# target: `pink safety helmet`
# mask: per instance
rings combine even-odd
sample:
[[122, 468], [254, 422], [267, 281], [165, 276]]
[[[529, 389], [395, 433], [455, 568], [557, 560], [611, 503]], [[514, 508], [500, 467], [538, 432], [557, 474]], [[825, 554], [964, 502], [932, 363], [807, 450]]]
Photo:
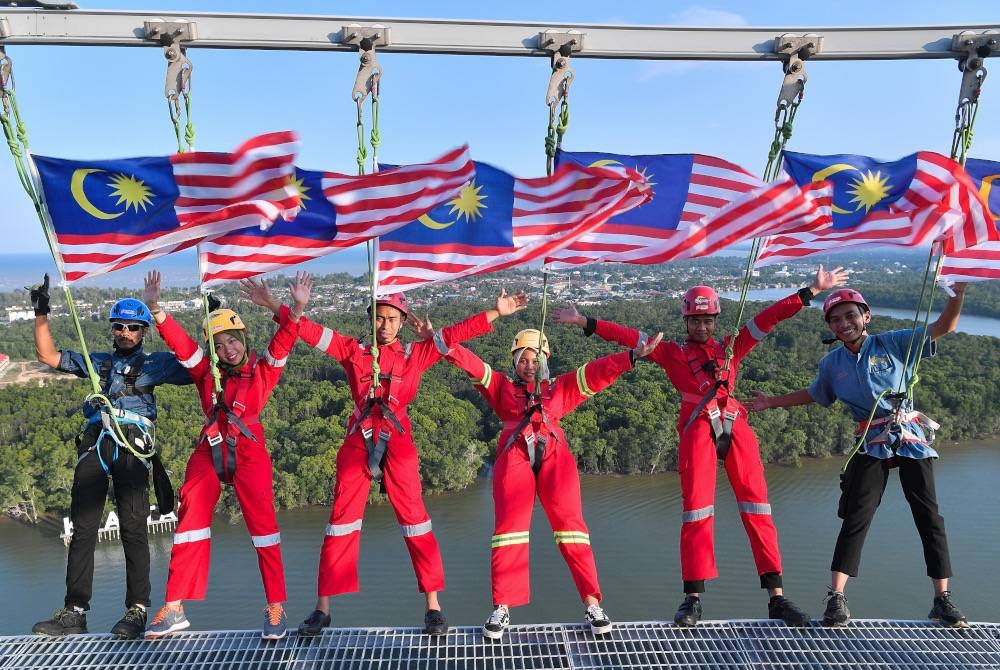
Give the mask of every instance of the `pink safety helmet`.
[[688, 289], [683, 296], [681, 302], [681, 313], [683, 317], [702, 315], [717, 315], [721, 312], [720, 301], [716, 291], [710, 287], [706, 286], [696, 286]]
[[394, 293], [377, 298], [375, 302], [376, 306], [386, 305], [397, 309], [406, 317], [408, 313], [408, 301], [403, 293]]
[[846, 288], [835, 291], [828, 296], [823, 305], [824, 317], [829, 322], [829, 311], [838, 304], [847, 303], [854, 303], [858, 305], [862, 313], [869, 312], [870, 308], [861, 293], [855, 290]]

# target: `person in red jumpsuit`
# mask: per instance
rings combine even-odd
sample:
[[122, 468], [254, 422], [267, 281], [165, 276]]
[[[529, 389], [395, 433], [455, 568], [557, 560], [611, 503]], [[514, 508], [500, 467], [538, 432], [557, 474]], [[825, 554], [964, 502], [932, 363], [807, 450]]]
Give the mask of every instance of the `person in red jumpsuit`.
[[[396, 515], [416, 575], [418, 588], [426, 597], [424, 629], [428, 635], [445, 635], [448, 627], [437, 596], [444, 587], [443, 567], [439, 547], [423, 500], [417, 453], [406, 408], [415, 396], [423, 373], [458, 343], [489, 331], [492, 320], [512, 314], [527, 306], [527, 297], [524, 293], [508, 296], [502, 291], [493, 308], [442, 330], [433, 337], [404, 345], [397, 336], [410, 311], [405, 295], [397, 293], [377, 299], [374, 308], [378, 371], [373, 372], [373, 346], [304, 318], [299, 325], [299, 338], [336, 359], [344, 368], [356, 408], [347, 425], [347, 435], [337, 454], [333, 504], [320, 555], [317, 606], [299, 626], [299, 635], [315, 636], [331, 623], [329, 597], [359, 591], [358, 569], [360, 530], [372, 479], [380, 480]], [[254, 302], [284, 316], [286, 310], [262, 291], [248, 296]], [[410, 324], [421, 323], [413, 316]]]
[[275, 514], [272, 466], [259, 416], [279, 379], [298, 334], [298, 324], [311, 293], [312, 281], [308, 274], [297, 274], [290, 288], [294, 305], [283, 314], [277, 331], [261, 357], [249, 351], [246, 328], [239, 316], [229, 308], [212, 311], [205, 326], [205, 338], [213, 337], [222, 379], [223, 395], [217, 398], [210, 362], [202, 348], [159, 306], [160, 274], [152, 271], [146, 278], [145, 298], [162, 337], [195, 381], [207, 420], [187, 465], [184, 483], [180, 490], [180, 503], [166, 586], [166, 602], [147, 629], [145, 638], [158, 638], [190, 627], [181, 601], [204, 599], [208, 581], [212, 516], [224, 483], [233, 486], [257, 556], [266, 598], [262, 638], [279, 639], [286, 635], [287, 619], [283, 606], [286, 596], [279, 530]]
[[[721, 306], [716, 292], [708, 286], [693, 286], [682, 297], [681, 310], [688, 334], [685, 343], [662, 342], [648, 357], [663, 368], [681, 398], [677, 427], [679, 435], [678, 460], [683, 506], [680, 547], [684, 599], [673, 619], [680, 626], [695, 626], [702, 616], [701, 594], [705, 591], [705, 581], [718, 576], [714, 553], [714, 495], [716, 484], [716, 459], [722, 460], [732, 486], [763, 589], [769, 592], [768, 616], [792, 626], [808, 626], [809, 616], [783, 594], [781, 557], [757, 440], [747, 420], [747, 411], [730, 392], [741, 361], [778, 323], [797, 314], [818, 293], [845, 283], [848, 275], [840, 268], [827, 272], [820, 266], [812, 285], [767, 307], [742, 326], [732, 342], [732, 357], [726, 370], [726, 351], [731, 335], [720, 341], [713, 337]], [[588, 336], [596, 332], [600, 338], [633, 348], [649, 339], [644, 333], [614, 323], [585, 318], [572, 305], [556, 312], [556, 322], [578, 325]]]
[[635, 359], [653, 351], [660, 341], [662, 334], [630, 351], [605, 356], [553, 379], [548, 379], [547, 362], [550, 352], [548, 341], [537, 329], [525, 329], [516, 334], [511, 349], [515, 382], [503, 374], [497, 374], [473, 352], [459, 345], [446, 358], [468, 374], [503, 423], [493, 474], [493, 496], [495, 508], [495, 526], [492, 538], [491, 567], [493, 610], [482, 629], [486, 639], [500, 640], [510, 620], [508, 608], [529, 603], [529, 534], [533, 505], [537, 495], [548, 517], [556, 540], [585, 608], [585, 618], [595, 635], [610, 633], [613, 625], [600, 604], [602, 596], [587, 526], [583, 517], [578, 468], [559, 421], [583, 402], [608, 386], [633, 366]]

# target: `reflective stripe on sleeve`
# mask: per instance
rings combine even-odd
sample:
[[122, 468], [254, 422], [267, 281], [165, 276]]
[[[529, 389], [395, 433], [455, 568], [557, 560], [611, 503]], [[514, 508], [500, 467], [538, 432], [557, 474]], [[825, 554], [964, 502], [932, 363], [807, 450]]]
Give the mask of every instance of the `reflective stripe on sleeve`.
[[401, 525], [400, 527], [403, 537], [415, 537], [429, 533], [432, 531], [432, 523], [429, 518], [427, 521], [412, 525]]
[[333, 330], [327, 327], [323, 327], [321, 336], [315, 347], [320, 350], [325, 351], [331, 343], [333, 338]]
[[684, 511], [682, 514], [682, 523], [687, 523], [694, 522], [714, 516], [714, 505], [694, 510]]
[[557, 544], [590, 544], [589, 534], [581, 531], [556, 531], [553, 533]]
[[487, 364], [484, 364], [484, 371], [482, 379], [479, 380], [475, 383], [485, 388], [488, 388], [491, 382], [493, 371], [491, 367]]
[[280, 368], [284, 367], [287, 361], [287, 356], [279, 359], [274, 357], [269, 350], [265, 350], [265, 358], [270, 365], [276, 368]]
[[262, 536], [251, 536], [254, 547], [259, 548], [279, 545], [281, 540], [280, 537], [280, 532]]
[[767, 503], [762, 503], [744, 502], [738, 501], [738, 508], [741, 513], [765, 515], [771, 515], [771, 506]]
[[190, 369], [198, 365], [204, 358], [204, 353], [200, 346], [195, 351], [189, 358], [182, 360], [178, 359], [181, 365], [186, 368]]
[[755, 341], [759, 341], [765, 338], [767, 334], [756, 325], [756, 316], [746, 323], [746, 327], [750, 335]]
[[203, 528], [174, 534], [173, 542], [176, 546], [178, 544], [188, 543], [211, 539], [211, 529], [207, 527]]
[[450, 349], [448, 348], [447, 344], [444, 339], [441, 331], [436, 331], [433, 336], [433, 341], [439, 353], [443, 355], [446, 355], [450, 353]]
[[636, 348], [644, 346], [649, 340], [649, 335], [643, 331], [639, 331], [639, 335], [637, 344]]
[[529, 544], [529, 531], [517, 532], [493, 535], [491, 543], [492, 548], [495, 549], [503, 546], [507, 546], [519, 544]]
[[583, 396], [592, 397], [596, 392], [587, 385], [586, 378], [586, 366], [582, 366], [577, 369], [576, 378], [578, 389]]
[[325, 530], [325, 534], [332, 537], [349, 535], [354, 532], [360, 532], [362, 525], [362, 521], [360, 518], [359, 520], [345, 524], [328, 524]]

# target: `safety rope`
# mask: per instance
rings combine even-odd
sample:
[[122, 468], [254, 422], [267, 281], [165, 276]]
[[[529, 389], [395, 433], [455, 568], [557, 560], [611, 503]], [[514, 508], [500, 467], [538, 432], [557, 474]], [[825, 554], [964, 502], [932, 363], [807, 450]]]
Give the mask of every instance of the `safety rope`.
[[[177, 43], [172, 42], [164, 45], [164, 55], [168, 64], [164, 92], [169, 114], [176, 137], [178, 153], [192, 151], [194, 147], [195, 131], [191, 116], [191, 77], [193, 70], [193, 64], [187, 57], [185, 49]], [[183, 99], [183, 111], [180, 103]], [[184, 121], [182, 131], [182, 117]]]

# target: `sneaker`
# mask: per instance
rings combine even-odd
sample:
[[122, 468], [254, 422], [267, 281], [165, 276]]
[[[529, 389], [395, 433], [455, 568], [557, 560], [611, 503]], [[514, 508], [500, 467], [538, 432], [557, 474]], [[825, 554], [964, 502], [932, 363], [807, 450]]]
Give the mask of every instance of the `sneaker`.
[[312, 612], [298, 627], [298, 634], [301, 636], [310, 637], [315, 636], [320, 634], [323, 628], [330, 626], [331, 622], [331, 616], [317, 609]]
[[829, 591], [825, 599], [826, 605], [823, 617], [823, 626], [846, 627], [850, 620], [850, 614], [846, 597], [842, 592]]
[[138, 605], [134, 605], [128, 608], [123, 616], [113, 627], [110, 632], [112, 636], [121, 639], [131, 640], [136, 639], [142, 635], [146, 627], [147, 619], [146, 609]]
[[449, 629], [445, 617], [441, 611], [436, 609], [430, 609], [426, 611], [424, 619], [424, 633], [432, 636], [445, 635]]
[[56, 636], [62, 636], [72, 634], [84, 634], [88, 632], [85, 612], [63, 607], [57, 610], [51, 619], [36, 623], [32, 628], [32, 632], [39, 635]]
[[182, 604], [175, 608], [169, 605], [164, 605], [158, 612], [145, 632], [145, 639], [156, 639], [188, 628], [190, 624], [184, 613]]
[[768, 617], [771, 619], [782, 619], [786, 625], [792, 627], [807, 627], [810, 623], [810, 619], [809, 615], [790, 600], [783, 596], [776, 595], [770, 598], [768, 605]]
[[943, 625], [947, 627], [960, 628], [965, 628], [969, 627], [968, 620], [952, 601], [950, 591], [945, 591], [934, 598], [933, 606], [928, 616], [929, 619], [938, 621]]
[[702, 606], [699, 596], [686, 595], [684, 600], [673, 617], [676, 625], [684, 627], [693, 627], [699, 622], [702, 616]]
[[506, 605], [500, 604], [492, 612], [483, 627], [483, 633], [485, 638], [492, 640], [497, 640], [501, 639], [505, 630], [510, 623], [509, 610]]
[[285, 637], [287, 630], [287, 616], [281, 603], [273, 603], [267, 605], [264, 610], [264, 621], [262, 631], [262, 638], [266, 640], [279, 640]]
[[587, 607], [585, 617], [586, 622], [590, 625], [591, 630], [594, 635], [603, 635], [609, 633], [612, 629], [612, 623], [603, 608], [598, 604], [594, 604]]

